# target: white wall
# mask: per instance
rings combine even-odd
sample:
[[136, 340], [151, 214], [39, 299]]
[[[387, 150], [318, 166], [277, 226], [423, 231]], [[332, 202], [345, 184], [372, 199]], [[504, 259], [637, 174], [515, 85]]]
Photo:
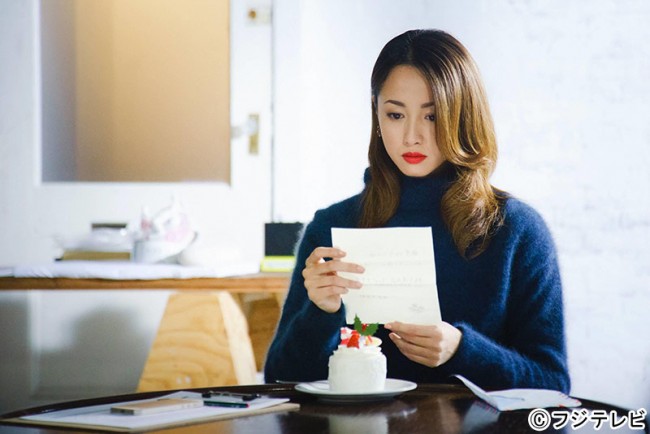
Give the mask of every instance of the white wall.
[[[247, 22], [247, 3], [233, 0], [231, 7], [231, 120], [234, 126], [244, 125], [250, 113], [259, 113], [261, 122], [259, 155], [249, 155], [247, 136], [234, 137], [231, 144], [231, 185], [211, 183], [124, 184], [40, 183], [40, 149], [38, 13], [39, 0], [0, 0], [0, 265], [52, 261], [57, 252], [54, 235], [68, 236], [87, 232], [92, 221], [128, 221], [138, 217], [142, 206], [147, 204], [153, 211], [167, 206], [173, 193], [177, 195], [188, 212], [204, 246], [217, 248], [247, 262], [258, 262], [263, 254], [263, 223], [270, 220], [270, 77], [271, 27]], [[134, 390], [166, 300], [167, 292], [32, 292], [28, 294], [13, 291], [0, 294], [0, 412], [53, 401]], [[254, 7], [269, 7], [270, 0], [255, 1]], [[70, 386], [64, 391], [60, 386], [64, 383]]]
[[424, 1], [396, 2], [387, 0], [329, 1], [275, 0], [275, 145], [276, 216], [288, 220], [310, 220], [315, 210], [359, 191], [370, 132], [369, 81], [372, 66], [382, 46], [392, 37], [410, 28], [439, 28], [453, 33], [469, 48], [482, 71], [494, 115], [500, 147], [500, 158], [493, 183], [535, 206], [547, 220], [558, 245], [564, 285], [570, 366], [574, 394], [633, 408], [650, 407], [650, 268], [650, 170], [650, 47], [650, 2], [628, 0], [516, 2], [506, 1]]

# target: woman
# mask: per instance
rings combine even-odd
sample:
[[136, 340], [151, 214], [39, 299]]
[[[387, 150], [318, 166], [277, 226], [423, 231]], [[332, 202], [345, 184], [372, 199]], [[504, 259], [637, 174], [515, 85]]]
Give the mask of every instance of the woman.
[[328, 359], [339, 342], [339, 328], [345, 325], [345, 313], [340, 294], [362, 289], [360, 283], [340, 277], [337, 272], [363, 273], [361, 266], [344, 261], [345, 252], [331, 246], [331, 227], [361, 227], [431, 226], [435, 250], [437, 284], [443, 323], [425, 326], [394, 322], [385, 324], [377, 333], [388, 361], [388, 377], [425, 383], [448, 382], [452, 374], [460, 374], [486, 389], [525, 387], [557, 389], [568, 393], [570, 386], [566, 360], [561, 283], [554, 245], [545, 223], [532, 208], [491, 186], [488, 181], [496, 163], [497, 145], [487, 100], [476, 65], [463, 45], [448, 33], [431, 30], [413, 30], [393, 38], [382, 50], [372, 71], [372, 133], [369, 150], [369, 163], [363, 192], [318, 212], [306, 229], [297, 251], [297, 263], [276, 335], [269, 350], [265, 368], [266, 381], [311, 381], [327, 378]]

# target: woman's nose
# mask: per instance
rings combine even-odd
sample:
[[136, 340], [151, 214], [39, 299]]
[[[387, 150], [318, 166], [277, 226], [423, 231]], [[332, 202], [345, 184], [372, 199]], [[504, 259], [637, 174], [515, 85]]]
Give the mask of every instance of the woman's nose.
[[406, 128], [404, 132], [404, 145], [414, 145], [422, 143], [422, 126], [414, 120], [406, 123]]

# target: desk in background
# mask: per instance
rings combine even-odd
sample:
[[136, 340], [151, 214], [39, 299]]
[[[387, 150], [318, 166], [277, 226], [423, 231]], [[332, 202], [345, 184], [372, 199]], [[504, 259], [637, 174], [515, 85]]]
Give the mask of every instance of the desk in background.
[[263, 360], [278, 317], [280, 305], [288, 288], [288, 273], [266, 273], [243, 276], [171, 279], [126, 280], [58, 277], [50, 278], [16, 277], [0, 277], [0, 290], [137, 290], [175, 290], [169, 298], [158, 330], [139, 381], [138, 391], [190, 388], [254, 383], [257, 372]]

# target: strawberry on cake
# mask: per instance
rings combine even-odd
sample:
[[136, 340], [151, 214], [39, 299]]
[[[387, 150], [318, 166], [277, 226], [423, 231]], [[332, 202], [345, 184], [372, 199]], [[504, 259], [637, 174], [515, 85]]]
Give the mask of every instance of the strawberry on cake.
[[386, 358], [380, 349], [381, 339], [372, 336], [378, 328], [378, 324], [364, 324], [355, 316], [354, 331], [346, 327], [341, 328], [341, 342], [329, 359], [329, 375], [328, 379], [330, 391], [349, 394], [379, 392], [384, 390], [387, 373]]

